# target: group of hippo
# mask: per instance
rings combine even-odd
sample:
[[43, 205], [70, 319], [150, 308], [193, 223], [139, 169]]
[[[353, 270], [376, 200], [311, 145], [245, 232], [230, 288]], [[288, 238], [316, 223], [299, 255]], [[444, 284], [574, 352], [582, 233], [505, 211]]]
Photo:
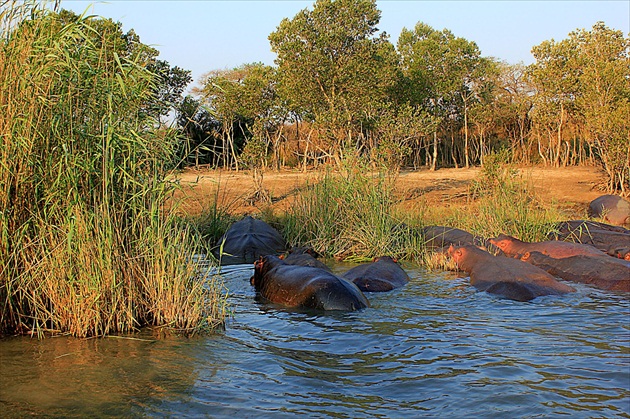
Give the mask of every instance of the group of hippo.
[[[630, 292], [630, 230], [623, 227], [595, 221], [577, 220], [560, 222], [547, 241], [526, 242], [504, 234], [486, 239], [457, 228], [441, 226], [428, 226], [422, 229], [425, 246], [430, 250], [447, 254], [455, 261], [459, 269], [470, 274], [470, 283], [476, 289], [518, 301], [528, 301], [543, 295], [560, 295], [576, 291], [573, 287], [558, 281], [556, 277], [573, 282], [589, 284], [600, 289], [621, 292]], [[289, 307], [325, 310], [357, 310], [370, 306], [364, 292], [385, 292], [404, 286], [410, 279], [394, 258], [386, 256], [375, 258], [373, 262], [357, 266], [340, 275], [333, 274], [312, 249], [296, 248], [287, 251], [286, 242], [278, 231], [264, 222], [248, 216], [232, 225], [219, 241], [215, 255], [220, 258], [222, 265], [246, 263], [254, 263], [254, 274], [250, 280], [260, 299]], [[605, 213], [598, 216], [606, 221], [622, 224], [630, 223], [630, 205], [625, 218], [611, 219], [610, 206], [604, 207]], [[597, 215], [592, 209], [601, 203], [592, 204], [588, 214]]]

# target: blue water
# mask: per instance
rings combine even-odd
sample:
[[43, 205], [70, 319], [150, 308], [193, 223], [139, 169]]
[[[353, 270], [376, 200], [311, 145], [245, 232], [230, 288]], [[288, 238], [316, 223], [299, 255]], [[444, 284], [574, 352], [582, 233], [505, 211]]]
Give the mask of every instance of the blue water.
[[[60, 337], [39, 341], [25, 337], [0, 340], [1, 383], [0, 390], [0, 417], [21, 417], [32, 414], [50, 417], [83, 417], [106, 416], [129, 417], [275, 417], [358, 418], [461, 417], [630, 417], [630, 303], [628, 297], [572, 283], [578, 292], [569, 295], [541, 297], [529, 303], [514, 302], [475, 291], [466, 280], [454, 275], [405, 266], [412, 279], [405, 287], [388, 293], [367, 294], [372, 307], [358, 312], [329, 314], [294, 311], [257, 303], [248, 280], [253, 271], [248, 267], [233, 267], [224, 275], [233, 311], [225, 332], [209, 337], [157, 339], [145, 332], [132, 339], [114, 338], [80, 340]], [[333, 268], [339, 273], [350, 266], [337, 265]]]

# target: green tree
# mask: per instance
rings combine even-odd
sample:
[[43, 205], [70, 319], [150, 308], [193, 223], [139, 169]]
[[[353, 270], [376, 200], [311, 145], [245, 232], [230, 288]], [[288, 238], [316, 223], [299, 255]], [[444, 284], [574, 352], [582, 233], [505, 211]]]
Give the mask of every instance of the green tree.
[[[462, 117], [465, 130], [467, 129], [467, 114], [474, 91], [475, 85], [480, 85], [484, 61], [481, 57], [479, 49], [475, 43], [456, 36], [448, 30], [438, 31], [420, 21], [413, 30], [403, 29], [399, 38], [397, 47], [403, 73], [407, 79], [406, 85], [411, 89], [407, 94], [412, 104], [419, 104], [431, 113], [435, 119], [439, 120], [443, 133]], [[438, 129], [433, 134], [433, 154], [430, 169], [436, 170], [438, 151]], [[469, 146], [464, 144], [466, 154]], [[468, 165], [468, 157], [465, 164]]]
[[568, 37], [577, 45], [580, 88], [576, 98], [576, 105], [583, 119], [585, 128], [598, 153], [602, 165], [608, 176], [608, 192], [620, 191], [625, 196], [630, 195], [630, 38], [624, 37], [622, 32], [608, 28], [601, 22], [597, 22], [590, 31], [582, 29], [571, 33]]
[[[262, 184], [263, 172], [267, 165], [267, 157], [271, 151], [275, 167], [280, 164], [277, 155], [278, 143], [281, 137], [281, 127], [289, 117], [283, 101], [277, 92], [277, 78], [275, 68], [258, 63], [241, 65], [231, 70], [214, 72], [210, 73], [203, 82], [200, 91], [207, 106], [222, 124], [224, 136], [230, 146], [235, 167], [244, 164], [251, 169], [256, 187], [256, 196], [266, 198]], [[236, 148], [233, 144], [235, 122], [237, 122], [244, 139], [242, 147]]]
[[158, 119], [167, 115], [172, 111], [177, 109], [184, 99], [183, 94], [185, 89], [192, 80], [191, 71], [183, 69], [177, 66], [171, 67], [167, 61], [157, 59], [147, 66], [148, 70], [156, 75], [156, 82], [153, 87], [153, 100], [147, 105], [148, 113], [155, 118]]
[[[176, 108], [183, 99], [182, 95], [188, 84], [192, 81], [191, 72], [176, 66], [172, 67], [167, 61], [156, 59], [160, 55], [158, 50], [142, 43], [138, 34], [132, 29], [125, 33], [122, 29], [122, 23], [113, 21], [112, 19], [99, 17], [91, 20], [92, 30], [82, 32], [81, 36], [75, 38], [77, 45], [90, 46], [97, 48], [110, 47], [119, 60], [134, 59], [144, 68], [155, 75], [152, 82], [152, 89], [153, 94], [146, 98], [142, 109], [149, 116], [158, 120]], [[82, 18], [74, 12], [62, 9], [59, 13], [59, 20], [64, 24], [76, 23]], [[114, 56], [110, 55], [109, 60], [115, 60]]]
[[533, 119], [540, 125], [555, 127], [554, 163], [558, 164], [564, 127], [569, 118], [581, 127], [586, 140], [593, 146], [608, 177], [608, 192], [620, 191], [625, 195], [629, 194], [630, 170], [630, 125], [628, 116], [630, 112], [630, 40], [620, 31], [612, 30], [599, 21], [590, 31], [582, 29], [570, 33], [568, 38], [559, 42], [545, 41], [532, 49], [536, 62], [528, 68], [529, 76], [536, 90]]
[[374, 0], [317, 0], [312, 11], [304, 8], [292, 20], [284, 19], [269, 37], [272, 49], [277, 55], [276, 63], [280, 74], [279, 78], [281, 91], [295, 113], [308, 120], [315, 122], [326, 135], [329, 141], [329, 154], [339, 162], [346, 148], [356, 147], [361, 133], [361, 124], [367, 106], [385, 100], [389, 89], [392, 85], [396, 58], [394, 49], [385, 33], [377, 34], [381, 14]]
[[183, 132], [184, 136], [179, 154], [179, 158], [180, 164], [194, 164], [195, 168], [202, 164], [212, 164], [216, 163], [213, 152], [216, 146], [216, 141], [220, 134], [220, 122], [215, 119], [202, 105], [200, 101], [189, 95], [187, 95], [177, 106], [176, 112], [177, 118], [177, 124]]
[[555, 166], [560, 166], [562, 146], [566, 127], [570, 118], [574, 117], [576, 113], [574, 96], [579, 88], [579, 70], [577, 66], [575, 45], [570, 41], [558, 42], [552, 41], [545, 41], [539, 45], [532, 48], [532, 53], [537, 61], [528, 68], [529, 79], [536, 90], [534, 99], [533, 118], [540, 129], [548, 134], [548, 147], [549, 157]]

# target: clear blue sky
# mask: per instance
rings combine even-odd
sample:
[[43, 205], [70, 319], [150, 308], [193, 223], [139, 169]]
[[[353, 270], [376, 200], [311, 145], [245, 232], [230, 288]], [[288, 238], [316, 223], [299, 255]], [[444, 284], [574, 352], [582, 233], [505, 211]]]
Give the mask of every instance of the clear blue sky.
[[[134, 29], [143, 43], [151, 45], [160, 51], [159, 58], [191, 71], [195, 80], [208, 71], [235, 67], [245, 63], [260, 62], [273, 65], [275, 57], [269, 46], [268, 35], [275, 30], [283, 18], [291, 18], [304, 7], [312, 10], [314, 1], [273, 1], [263, 0], [241, 1], [124, 1], [94, 2], [74, 0], [62, 0], [61, 7], [81, 13], [87, 9], [88, 13], [110, 18], [123, 24], [123, 31]], [[379, 29], [388, 33], [394, 46], [403, 27], [413, 28], [417, 22], [423, 22], [438, 30], [448, 29], [455, 35], [477, 43], [483, 56], [491, 56], [510, 63], [532, 64], [531, 48], [546, 40], [563, 40], [575, 29], [590, 29], [598, 21], [603, 21], [610, 28], [623, 31], [626, 37], [630, 32], [630, 0], [600, 1], [513, 1], [505, 0], [483, 1], [405, 1], [385, 0], [376, 2], [382, 13]]]

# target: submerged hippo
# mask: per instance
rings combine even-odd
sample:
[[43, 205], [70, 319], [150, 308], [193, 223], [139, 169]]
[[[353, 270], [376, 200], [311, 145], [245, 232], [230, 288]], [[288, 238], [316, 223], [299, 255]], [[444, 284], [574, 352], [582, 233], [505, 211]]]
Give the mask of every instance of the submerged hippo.
[[263, 221], [255, 219], [250, 216], [246, 216], [242, 220], [235, 222], [221, 238], [218, 242], [214, 251], [216, 257], [220, 259], [223, 265], [248, 263], [252, 263], [262, 256], [281, 253], [286, 250], [286, 243], [284, 239], [278, 231]]
[[495, 256], [472, 245], [465, 245], [461, 246], [450, 246], [448, 252], [460, 268], [470, 275], [470, 284], [479, 290], [502, 296], [509, 299], [519, 301], [529, 301], [537, 297], [547, 295], [560, 295], [576, 291], [571, 287], [559, 282], [551, 275], [542, 269], [517, 259]]
[[489, 239], [491, 243], [499, 248], [506, 256], [513, 257], [519, 257], [528, 252], [536, 251], [555, 258], [560, 258], [578, 255], [607, 256], [606, 254], [592, 246], [584, 244], [565, 242], [554, 240], [539, 242], [525, 242], [508, 235], [500, 234], [498, 237]]
[[438, 250], [444, 248], [446, 251], [450, 245], [454, 245], [473, 244], [479, 246], [486, 246], [486, 241], [483, 237], [476, 236], [469, 232], [458, 228], [443, 226], [425, 226], [421, 231], [424, 239], [424, 246], [432, 250]]
[[569, 281], [581, 283], [589, 284], [601, 289], [608, 290], [630, 292], [630, 264], [608, 256], [604, 257], [581, 255], [559, 259], [555, 259], [538, 252], [528, 252], [523, 255], [522, 260], [532, 264], [541, 268], [553, 275]]
[[388, 256], [382, 256], [374, 259], [373, 263], [362, 264], [351, 269], [342, 275], [342, 277], [351, 281], [359, 287], [363, 292], [382, 292], [389, 291], [403, 286], [409, 282], [409, 276], [399, 265], [395, 260]]
[[589, 217], [596, 218], [600, 218], [614, 225], [630, 225], [630, 202], [616, 195], [603, 195], [590, 202], [587, 212]]
[[281, 256], [285, 263], [291, 265], [306, 266], [315, 267], [326, 270], [332, 272], [330, 268], [325, 264], [317, 259], [320, 255], [311, 248], [300, 247], [291, 249], [288, 253]]
[[270, 255], [261, 258], [255, 262], [254, 275], [251, 279], [251, 283], [254, 287], [259, 297], [267, 301], [289, 307], [323, 310], [339, 310], [352, 311], [362, 309], [369, 306], [368, 300], [356, 285], [325, 270], [307, 266], [288, 265], [278, 257]]

